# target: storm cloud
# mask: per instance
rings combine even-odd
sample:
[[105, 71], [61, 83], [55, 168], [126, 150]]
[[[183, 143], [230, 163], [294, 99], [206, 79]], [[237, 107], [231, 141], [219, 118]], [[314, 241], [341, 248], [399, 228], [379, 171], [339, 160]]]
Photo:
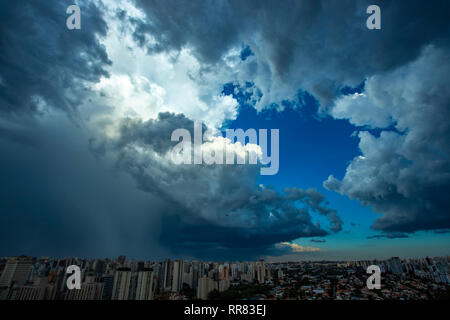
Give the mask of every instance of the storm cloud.
[[430, 46], [423, 50], [419, 59], [393, 71], [367, 78], [365, 93], [345, 96], [338, 99], [331, 113], [334, 117], [347, 119], [356, 126], [370, 128], [378, 128], [382, 131], [377, 135], [369, 130], [362, 128], [358, 134], [360, 141], [359, 146], [362, 154], [353, 160], [347, 168], [344, 178], [340, 181], [331, 175], [324, 183], [325, 187], [359, 200], [364, 204], [383, 214], [373, 225], [374, 229], [389, 232], [414, 232], [419, 230], [442, 229], [450, 227], [450, 201], [446, 195], [450, 193], [450, 125], [448, 120], [450, 116], [450, 93], [448, 89], [448, 76], [450, 72], [450, 52]]
[[32, 1], [20, 0], [1, 2], [0, 8], [0, 114], [6, 114], [43, 113], [46, 106], [65, 110], [73, 116], [75, 110], [85, 96], [90, 84], [97, 82], [103, 76], [108, 76], [107, 71], [103, 68], [111, 64], [104, 47], [99, 43], [99, 38], [106, 35], [107, 25], [102, 16], [102, 10], [89, 1], [80, 1], [83, 11], [83, 26], [81, 30], [71, 31], [64, 27], [67, 16], [66, 9], [72, 1]]
[[[341, 230], [342, 223], [335, 210], [328, 207], [324, 196], [314, 189], [303, 190], [296, 188], [286, 189], [281, 193], [270, 187], [258, 185], [259, 165], [173, 165], [169, 156], [171, 149], [169, 145], [171, 132], [179, 128], [191, 129], [195, 126], [192, 121], [181, 115], [166, 113], [159, 115], [157, 120], [131, 122], [127, 120], [121, 124], [120, 134], [116, 139], [93, 144], [94, 151], [98, 146], [98, 153], [116, 160], [117, 167], [133, 176], [137, 183], [139, 189], [159, 196], [166, 204], [162, 226], [161, 244], [178, 253], [212, 254], [216, 257], [227, 251], [232, 249], [235, 255], [241, 257], [249, 256], [256, 257], [266, 253], [274, 254], [276, 250], [275, 244], [293, 240], [303, 237], [324, 236], [330, 233], [313, 221], [312, 214], [317, 212], [330, 220], [330, 231], [337, 232]], [[154, 128], [158, 128], [156, 135]]]
[[402, 233], [386, 233], [384, 234], [380, 234], [366, 237], [368, 238], [366, 239], [392, 239], [403, 238], [407, 238], [409, 237], [408, 234]]
[[[151, 52], [170, 51], [179, 51], [183, 48], [189, 48], [199, 60], [205, 64], [205, 68], [214, 68], [229, 51], [236, 47], [249, 46], [254, 55], [246, 59], [240, 75], [236, 80], [251, 80], [262, 90], [263, 98], [257, 105], [258, 109], [293, 98], [299, 88], [309, 91], [321, 102], [322, 108], [326, 108], [344, 85], [355, 86], [369, 75], [394, 69], [417, 58], [423, 47], [432, 43], [446, 45], [450, 24], [447, 15], [449, 4], [445, 1], [376, 1], [382, 12], [382, 29], [373, 31], [366, 29], [367, 7], [373, 3], [369, 1], [284, 1], [282, 5], [277, 1], [241, 1], [237, 0], [211, 1], [198, 0], [181, 3], [175, 0], [161, 1], [134, 0], [136, 4], [145, 11], [147, 19], [133, 20], [136, 25], [135, 38]], [[239, 79], [246, 76], [252, 79]]]
[[[365, 25], [369, 1], [277, 1], [122, 1], [79, 1], [82, 17], [82, 30], [69, 30], [65, 27], [66, 9], [70, 1], [19, 1], [2, 1], [0, 8], [0, 248], [3, 254], [90, 255], [179, 256], [201, 258], [251, 258], [320, 251], [293, 242], [306, 237], [324, 237], [342, 230], [343, 221], [318, 189], [259, 185], [257, 165], [174, 165], [169, 159], [171, 131], [178, 128], [192, 129], [194, 120], [202, 120], [208, 128], [217, 129], [238, 116], [239, 100], [223, 93], [225, 83], [244, 90], [249, 104], [259, 110], [298, 99], [298, 91], [309, 92], [319, 103], [319, 116], [346, 120], [354, 126], [361, 154], [350, 162], [343, 178], [330, 175], [323, 185], [328, 189], [357, 200], [381, 214], [372, 227], [382, 233], [376, 238], [389, 238], [422, 230], [449, 229], [450, 147], [448, 76], [450, 72], [448, 3], [444, 1], [377, 1], [382, 11], [382, 30], [368, 30]], [[341, 88], [359, 86], [364, 80], [364, 89], [343, 96]], [[214, 149], [221, 140], [213, 139], [207, 143]]]
[[[20, 2], [2, 3], [0, 107], [2, 114], [0, 122], [1, 180], [1, 250], [4, 254], [81, 255], [85, 256], [127, 254], [139, 257], [145, 256], [160, 257], [175, 255], [207, 258], [223, 256], [256, 257], [269, 253], [273, 255], [289, 253], [290, 247], [280, 247], [275, 244], [311, 236], [325, 236], [330, 232], [313, 221], [314, 211], [334, 219], [332, 211], [317, 194], [306, 194], [297, 199], [268, 187], [257, 185], [259, 166], [176, 166], [166, 159], [172, 145], [170, 134], [176, 128], [193, 129], [193, 121], [181, 113], [159, 112], [155, 118], [142, 119], [140, 113], [128, 111], [139, 106], [128, 103], [141, 103], [143, 108], [156, 104], [159, 100], [127, 99], [112, 99], [114, 81], [122, 79], [108, 54], [110, 22], [104, 15], [106, 8], [101, 3], [81, 2], [82, 30], [69, 31], [65, 27], [66, 3]], [[135, 87], [142, 83], [142, 91], [164, 95], [164, 90], [135, 76], [130, 84]], [[234, 107], [235, 102], [229, 97], [219, 97], [214, 101]], [[116, 113], [120, 103], [124, 103], [125, 113]], [[16, 19], [25, 19], [28, 23], [12, 23]], [[331, 231], [338, 231], [332, 220]]]

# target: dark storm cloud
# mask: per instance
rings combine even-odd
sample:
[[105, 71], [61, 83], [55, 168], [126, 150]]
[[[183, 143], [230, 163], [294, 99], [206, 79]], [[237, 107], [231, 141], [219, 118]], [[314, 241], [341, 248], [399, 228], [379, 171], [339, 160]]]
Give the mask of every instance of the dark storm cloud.
[[319, 243], [325, 243], [326, 241], [326, 239], [310, 239], [310, 242]]
[[445, 234], [450, 232], [450, 230], [448, 229], [443, 229], [439, 230], [434, 230], [434, 233], [439, 234]]
[[[197, 219], [195, 223], [187, 222], [183, 222], [178, 215], [165, 215], [163, 218], [163, 225], [161, 236], [161, 243], [163, 247], [168, 247], [173, 252], [179, 255], [185, 255], [189, 254], [202, 259], [241, 259], [245, 260], [254, 259], [262, 256], [271, 255], [277, 256], [293, 252], [289, 247], [284, 247], [280, 248], [276, 246], [277, 243], [294, 240], [300, 237], [317, 236], [326, 236], [327, 232], [307, 222], [302, 221], [308, 214], [306, 210], [299, 215], [304, 216], [297, 219], [291, 216], [287, 216], [283, 218], [284, 222], [280, 221], [263, 226], [250, 227], [220, 225], [220, 222], [203, 221], [203, 223]], [[181, 207], [179, 215], [184, 210]], [[285, 215], [284, 211], [280, 214]]]
[[370, 236], [367, 237], [367, 239], [390, 239], [405, 238], [409, 238], [408, 234], [402, 233], [385, 233], [387, 234], [382, 234]]
[[18, 255], [16, 254], [66, 256], [71, 255], [96, 257], [117, 255], [125, 252], [136, 257], [164, 256], [158, 243], [158, 216], [150, 213], [161, 210], [163, 204], [156, 198], [135, 188], [135, 183], [129, 176], [113, 171], [113, 167], [104, 162], [98, 162], [88, 148], [89, 135], [83, 128], [77, 127], [62, 112], [25, 121], [22, 117], [23, 127], [16, 126], [14, 130], [23, 140], [11, 140], [9, 136], [0, 136], [0, 255]]
[[[153, 227], [158, 217], [147, 213], [161, 208], [161, 202], [156, 198], [135, 188], [135, 183], [129, 176], [114, 172], [107, 164], [97, 163], [88, 147], [90, 135], [77, 113], [78, 105], [90, 95], [89, 86], [107, 74], [104, 68], [111, 64], [99, 39], [108, 29], [102, 17], [102, 10], [89, 1], [79, 1], [82, 19], [81, 30], [68, 30], [66, 26], [66, 9], [73, 1], [18, 1], [0, 2], [0, 251], [0, 255], [14, 255], [22, 253], [32, 255], [72, 255], [87, 256], [114, 255], [126, 252], [136, 256], [162, 255], [157, 240], [159, 229]], [[146, 252], [135, 243], [146, 243]], [[72, 120], [77, 118], [78, 126], [67, 119], [67, 114]]]
[[81, 30], [68, 30], [66, 26], [66, 9], [73, 1], [34, 1], [18, 0], [16, 1], [1, 1], [0, 9], [0, 114], [19, 114], [33, 112], [39, 112], [43, 104], [62, 109], [72, 113], [78, 106], [88, 84], [99, 80], [101, 76], [107, 75], [104, 67], [110, 64], [105, 49], [98, 41], [98, 37], [106, 34], [107, 26], [102, 17], [102, 11], [93, 4], [86, 1], [79, 1], [82, 13], [82, 25]]
[[330, 221], [332, 225], [331, 230], [336, 232], [342, 230], [342, 221], [337, 214], [336, 210], [327, 207], [328, 203], [323, 195], [315, 189], [310, 189], [304, 190], [296, 188], [285, 188], [284, 190], [288, 195], [288, 199], [295, 201], [299, 201], [309, 206], [313, 211], [318, 212], [323, 215], [327, 217]]
[[[80, 103], [90, 96], [90, 86], [108, 73], [104, 69], [111, 64], [98, 38], [106, 34], [107, 24], [102, 17], [102, 9], [87, 1], [81, 2], [82, 30], [70, 31], [65, 27], [66, 9], [71, 1], [2, 1], [0, 7], [0, 251], [6, 254], [43, 254], [116, 255], [122, 252], [138, 257], [168, 254], [191, 255], [198, 257], [242, 257], [247, 259], [267, 254], [287, 254], [290, 247], [278, 248], [274, 244], [304, 237], [322, 237], [330, 233], [312, 221], [314, 212], [329, 219], [332, 231], [342, 230], [342, 222], [318, 190], [290, 188], [280, 192], [268, 187], [257, 187], [258, 166], [172, 166], [164, 156], [171, 146], [170, 133], [177, 128], [192, 128], [192, 121], [181, 115], [163, 113], [155, 120], [144, 121], [125, 119], [119, 128], [117, 140], [107, 140], [86, 128], [83, 123], [77, 128], [55, 109], [73, 116]], [[149, 53], [178, 50], [187, 46], [199, 60], [202, 68], [213, 68], [230, 47], [248, 45], [252, 53], [244, 63], [254, 63], [253, 74], [269, 69], [269, 79], [254, 81], [259, 85], [281, 81], [277, 88], [290, 87], [294, 93], [300, 88], [315, 94], [325, 108], [344, 85], [355, 86], [367, 77], [364, 102], [356, 106], [345, 101], [328, 109], [335, 118], [347, 119], [358, 127], [383, 128], [394, 125], [398, 131], [385, 131], [378, 138], [365, 131], [359, 133], [360, 147], [365, 158], [354, 159], [342, 180], [331, 177], [324, 183], [326, 187], [358, 200], [384, 214], [373, 226], [384, 233], [380, 237], [426, 229], [450, 228], [448, 195], [450, 190], [449, 147], [448, 35], [449, 31], [448, 1], [378, 1], [382, 11], [382, 31], [369, 31], [365, 27], [367, 1], [245, 1], [137, 1], [147, 14], [147, 20], [128, 20], [136, 26], [135, 37], [139, 44], [148, 47]], [[149, 44], [149, 34], [157, 41]], [[126, 21], [124, 11], [120, 17]]]
[[[312, 93], [322, 102], [322, 107], [326, 106], [344, 85], [356, 85], [367, 76], [394, 68], [415, 59], [425, 45], [432, 43], [439, 45], [448, 45], [446, 40], [450, 29], [450, 23], [447, 13], [449, 9], [448, 1], [377, 1], [382, 13], [382, 30], [371, 31], [366, 28], [366, 8], [374, 2], [357, 0], [341, 1], [271, 1], [241, 1], [237, 0], [211, 1], [195, 0], [181, 3], [175, 0], [161, 1], [135, 0], [139, 7], [143, 8], [147, 16], [146, 20], [136, 21], [136, 37], [142, 45], [145, 42], [150, 51], [169, 51], [189, 47], [200, 60], [213, 65], [232, 47], [248, 43], [257, 57], [259, 63], [266, 62], [267, 66], [258, 65], [259, 68], [270, 68], [272, 76], [271, 82], [281, 78], [284, 87], [302, 88]], [[157, 41], [145, 41], [149, 35]]]
[[[128, 144], [133, 143], [137, 143], [151, 148], [158, 153], [166, 153], [174, 144], [170, 139], [172, 131], [178, 128], [186, 128], [190, 133], [192, 138], [194, 136], [193, 129], [194, 126], [193, 121], [187, 118], [182, 114], [172, 114], [168, 112], [164, 113], [159, 113], [157, 119], [151, 119], [144, 122], [139, 119], [126, 119], [122, 121], [120, 128], [120, 138], [117, 142], [117, 147], [124, 147]], [[204, 125], [202, 130], [205, 130]]]
[[[102, 154], [116, 158], [118, 167], [132, 175], [141, 190], [158, 195], [166, 204], [162, 218], [161, 245], [178, 254], [190, 254], [203, 257], [219, 256], [226, 251], [228, 255], [244, 257], [249, 254], [253, 257], [276, 252], [275, 243], [291, 241], [301, 237], [326, 236], [328, 232], [312, 222], [311, 213], [317, 212], [331, 220], [331, 231], [339, 231], [341, 223], [335, 211], [327, 207], [325, 199], [318, 191], [293, 188], [281, 193], [271, 188], [257, 186], [256, 181], [259, 170], [259, 166], [239, 165], [173, 165], [166, 154], [175, 143], [169, 145], [171, 132], [179, 128], [193, 129], [193, 122], [181, 115], [164, 113], [159, 115], [157, 120], [141, 121], [124, 121], [119, 129], [120, 135], [115, 141], [106, 141], [106, 146], [95, 142], [93, 146], [101, 145]], [[280, 253], [286, 253], [284, 248]]]

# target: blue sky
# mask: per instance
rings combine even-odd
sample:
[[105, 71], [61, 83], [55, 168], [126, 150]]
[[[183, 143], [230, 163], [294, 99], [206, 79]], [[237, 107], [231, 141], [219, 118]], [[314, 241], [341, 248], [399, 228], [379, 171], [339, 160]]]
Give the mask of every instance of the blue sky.
[[[326, 236], [326, 242], [313, 244], [329, 252], [325, 257], [332, 259], [345, 255], [357, 258], [386, 258], [392, 256], [413, 257], [427, 255], [440, 255], [446, 253], [442, 249], [442, 245], [450, 241], [449, 233], [419, 232], [407, 238], [385, 239], [367, 238], [380, 233], [370, 228], [378, 215], [371, 207], [363, 206], [358, 201], [328, 190], [323, 187], [323, 183], [331, 173], [341, 180], [344, 176], [346, 168], [352, 159], [362, 154], [358, 146], [359, 142], [354, 133], [362, 128], [352, 125], [346, 120], [337, 120], [327, 116], [318, 116], [318, 101], [311, 95], [299, 89], [296, 100], [284, 103], [285, 107], [280, 111], [276, 109], [266, 110], [258, 113], [253, 107], [248, 96], [240, 90], [235, 93], [233, 84], [225, 84], [223, 94], [235, 96], [240, 103], [239, 114], [236, 120], [227, 122], [222, 129], [230, 128], [235, 129], [265, 128], [270, 129], [278, 128], [280, 132], [280, 171], [274, 176], [260, 175], [259, 182], [265, 185], [270, 185], [281, 191], [286, 187], [293, 186], [317, 188], [338, 212], [344, 223], [343, 232]], [[354, 88], [346, 87], [341, 90], [341, 95], [346, 95], [364, 92], [364, 81]], [[293, 241], [299, 244], [308, 244], [310, 238]], [[247, 46], [243, 51], [249, 56], [249, 50]], [[371, 130], [375, 135], [379, 135], [379, 131]], [[324, 223], [320, 216], [314, 217]]]

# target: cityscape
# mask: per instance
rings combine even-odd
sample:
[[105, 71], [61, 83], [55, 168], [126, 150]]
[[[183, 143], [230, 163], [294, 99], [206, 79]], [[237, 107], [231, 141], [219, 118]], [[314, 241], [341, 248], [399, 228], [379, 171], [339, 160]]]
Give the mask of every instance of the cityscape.
[[[35, 258], [24, 256], [0, 258], [0, 300], [250, 300], [446, 300], [450, 298], [450, 256], [418, 259], [402, 259], [395, 257], [386, 260], [360, 261], [311, 261], [270, 263], [263, 260], [246, 262], [221, 262], [174, 260], [167, 259], [161, 262], [127, 260], [125, 256], [109, 259], [51, 258], [47, 257]], [[366, 281], [370, 275], [366, 272], [368, 265], [378, 265], [381, 271], [381, 288], [373, 290], [367, 288]], [[71, 265], [79, 266], [81, 273], [80, 289], [68, 289], [67, 282], [71, 275], [66, 269]]]
[[[378, 305], [402, 305], [401, 317], [417, 308], [434, 311], [438, 300], [448, 314], [450, 295], [450, 1], [328, 0], [151, 0], [5, 0], [0, 2], [0, 306], [12, 306], [14, 317], [23, 312], [61, 317], [80, 311], [80, 319], [88, 315], [83, 306], [104, 306], [117, 317], [121, 310], [126, 318], [137, 313], [135, 306], [141, 305], [146, 316], [162, 315], [166, 318], [208, 316], [281, 318], [280, 313], [290, 311], [298, 317], [308, 314], [302, 306], [310, 305], [315, 317], [326, 311], [347, 317], [393, 316]], [[355, 312], [354, 305], [363, 305], [363, 312]], [[55, 312], [56, 305], [63, 306], [63, 312]]]

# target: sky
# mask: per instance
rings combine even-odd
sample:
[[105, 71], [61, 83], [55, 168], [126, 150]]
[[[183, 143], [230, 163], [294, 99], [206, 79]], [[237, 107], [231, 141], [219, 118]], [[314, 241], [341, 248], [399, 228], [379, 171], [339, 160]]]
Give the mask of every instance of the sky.
[[[270, 261], [384, 259], [392, 256], [409, 257], [450, 255], [450, 92], [448, 86], [450, 70], [450, 26], [448, 1], [283, 1], [157, 1], [127, 0], [33, 1], [21, 0], [0, 2], [0, 255], [111, 257], [122, 255], [138, 259], [180, 258], [224, 261], [264, 259]], [[203, 147], [216, 152], [225, 146], [238, 155], [248, 151], [261, 156], [260, 146], [249, 142], [246, 146], [222, 137], [227, 129], [279, 129], [279, 171], [274, 175], [261, 175], [262, 164], [216, 165], [175, 164], [171, 158], [173, 130], [182, 128], [193, 134], [195, 120], [216, 134], [206, 139]], [[75, 2], [81, 9], [81, 29], [68, 30], [66, 8]], [[368, 30], [366, 8], [373, 3], [381, 9], [381, 30]]]

